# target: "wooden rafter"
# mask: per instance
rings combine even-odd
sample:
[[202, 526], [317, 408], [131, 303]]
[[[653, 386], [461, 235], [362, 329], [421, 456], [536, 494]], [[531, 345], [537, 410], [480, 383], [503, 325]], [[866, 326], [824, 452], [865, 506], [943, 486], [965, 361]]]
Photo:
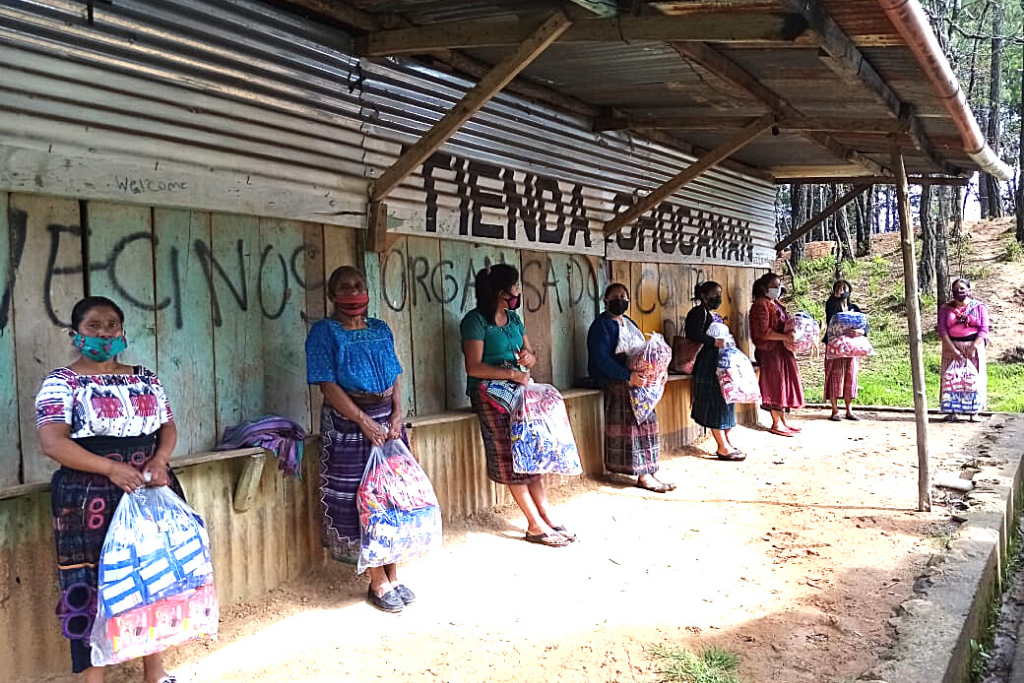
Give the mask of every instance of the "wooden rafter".
[[769, 114], [761, 117], [730, 137], [720, 145], [706, 154], [675, 176], [653, 191], [637, 200], [634, 204], [615, 216], [604, 225], [605, 235], [613, 234], [663, 201], [702, 173], [736, 152], [772, 126], [774, 122], [774, 116]]
[[[682, 57], [692, 60], [724, 80], [744, 90], [778, 116], [784, 118], [803, 118], [803, 114], [798, 109], [765, 85], [742, 67], [708, 44], [700, 43], [671, 42], [670, 44]], [[843, 160], [860, 166], [873, 175], [889, 175], [889, 169], [843, 145], [825, 132], [806, 131], [801, 134], [826, 149], [832, 154]]]
[[837, 199], [827, 207], [811, 218], [774, 247], [778, 252], [782, 251], [840, 210], [868, 189], [871, 185], [863, 184], [857, 186]]
[[[721, 8], [678, 18], [649, 15], [586, 19], [578, 21], [560, 37], [559, 42], [567, 42], [698, 41], [712, 43], [742, 43], [766, 45], [791, 43], [803, 35], [807, 25], [802, 15], [794, 13], [737, 14]], [[529, 36], [541, 20], [466, 20], [374, 32], [356, 41], [357, 52], [361, 55], [371, 57], [426, 53], [444, 49], [454, 49], [511, 46], [519, 44]]]
[[[659, 116], [596, 117], [593, 126], [594, 131], [651, 129], [696, 131], [736, 129], [744, 127], [756, 120], [757, 116]], [[897, 121], [855, 118], [812, 118], [798, 117], [786, 118], [780, 117], [777, 122], [781, 130], [801, 132], [808, 131], [883, 134], [899, 132], [901, 124]]]
[[958, 175], [960, 170], [939, 157], [910, 106], [904, 104], [864, 55], [854, 42], [835, 22], [827, 13], [819, 0], [782, 0], [784, 6], [792, 11], [801, 13], [806, 20], [820, 47], [819, 58], [835, 73], [846, 81], [866, 88], [894, 119], [902, 121], [917, 150], [942, 172], [951, 175]]

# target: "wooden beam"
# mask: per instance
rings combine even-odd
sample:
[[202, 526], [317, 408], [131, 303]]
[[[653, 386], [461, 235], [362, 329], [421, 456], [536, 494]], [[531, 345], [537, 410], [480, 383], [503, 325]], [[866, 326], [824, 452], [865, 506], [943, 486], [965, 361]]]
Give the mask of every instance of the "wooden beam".
[[681, 187], [743, 147], [774, 125], [774, 116], [769, 114], [761, 117], [750, 124], [696, 161], [684, 170], [607, 222], [603, 228], [606, 235], [613, 234], [669, 197]]
[[[776, 176], [774, 182], [778, 185], [796, 183], [803, 184], [862, 183], [878, 185], [890, 185], [896, 182], [893, 176], [862, 176], [858, 177], [842, 176], [796, 176], [792, 177]], [[913, 185], [953, 186], [964, 187], [969, 186], [970, 178], [962, 177], [908, 176], [908, 184]]]
[[[791, 43], [805, 33], [806, 23], [802, 15], [794, 13], [739, 14], [720, 8], [679, 18], [653, 15], [587, 19], [577, 22], [560, 36], [559, 42], [609, 42], [697, 41], [709, 43], [750, 43], [768, 46], [781, 43]], [[435, 50], [511, 46], [523, 43], [543, 20], [539, 19], [502, 19], [444, 22], [421, 26], [374, 32], [356, 41], [358, 55], [370, 57], [427, 53]]]
[[510, 81], [537, 57], [572, 24], [562, 12], [557, 12], [544, 21], [515, 51], [500, 62], [417, 142], [409, 148], [371, 185], [370, 192], [371, 201], [380, 202], [411, 173], [417, 168], [471, 117], [489, 101]]
[[[597, 131], [651, 129], [698, 131], [710, 131], [741, 128], [753, 122], [758, 117], [752, 116], [723, 116], [706, 115], [702, 116], [625, 116], [599, 117], [594, 120], [593, 129]], [[842, 117], [830, 118], [783, 117], [778, 120], [778, 125], [782, 130], [799, 132], [806, 131], [884, 134], [898, 132], [901, 125], [898, 121]]]
[[916, 260], [914, 250], [914, 230], [910, 212], [908, 184], [903, 157], [895, 135], [892, 140], [892, 163], [895, 173], [898, 215], [900, 220], [901, 247], [903, 260], [905, 292], [909, 333], [912, 380], [913, 385], [919, 474], [918, 481], [919, 511], [931, 511], [931, 493], [928, 416], [922, 334]]
[[[779, 95], [764, 85], [755, 76], [708, 44], [671, 42], [670, 44], [682, 57], [692, 60], [722, 79], [744, 90], [781, 118], [803, 118], [802, 112]], [[887, 169], [840, 143], [826, 133], [820, 132], [808, 131], [801, 133], [808, 139], [823, 147], [842, 160], [857, 164], [873, 175], [888, 175]]]
[[819, 0], [782, 0], [783, 6], [792, 11], [802, 13], [820, 46], [819, 58], [835, 73], [847, 82], [857, 84], [867, 89], [878, 102], [882, 104], [893, 119], [905, 121], [907, 131], [913, 139], [915, 148], [943, 173], [956, 176], [961, 170], [939, 158], [912, 111], [905, 105], [868, 60], [854, 42], [834, 21], [828, 14]]
[[809, 220], [776, 245], [776, 251], [781, 252], [841, 209], [853, 200], [865, 192], [871, 185], [858, 185], [837, 199], [830, 205]]
[[616, 0], [570, 0], [574, 3], [594, 14], [601, 17], [615, 17], [618, 13], [618, 5]]

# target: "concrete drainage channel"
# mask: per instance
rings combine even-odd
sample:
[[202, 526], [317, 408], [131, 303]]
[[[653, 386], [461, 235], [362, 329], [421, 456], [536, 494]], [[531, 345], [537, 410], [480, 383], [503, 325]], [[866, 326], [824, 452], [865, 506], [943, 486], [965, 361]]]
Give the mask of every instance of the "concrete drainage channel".
[[[1015, 574], [1002, 611], [1007, 553], [1016, 532], [1021, 509], [1024, 449], [1024, 416], [998, 414], [991, 417], [980, 444], [965, 444], [962, 476], [973, 478], [975, 487], [966, 495], [933, 488], [937, 503], [943, 497], [953, 519], [962, 522], [947, 552], [934, 555], [924, 573], [915, 581], [915, 596], [901, 604], [889, 621], [896, 633], [895, 643], [882, 662], [861, 676], [859, 680], [883, 683], [971, 683], [972, 677], [979, 683], [1024, 683], [1024, 633], [1020, 651], [1014, 652], [1021, 606], [1024, 602], [1024, 571]], [[988, 644], [995, 625], [999, 647], [993, 656]]]

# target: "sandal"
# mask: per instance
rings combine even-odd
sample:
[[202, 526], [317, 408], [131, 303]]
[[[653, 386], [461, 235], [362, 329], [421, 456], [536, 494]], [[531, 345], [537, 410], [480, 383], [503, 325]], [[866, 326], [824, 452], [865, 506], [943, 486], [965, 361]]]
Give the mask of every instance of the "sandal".
[[943, 418], [943, 422], [954, 423], [959, 421], [958, 416], [954, 413], [949, 413]]
[[570, 542], [575, 542], [577, 539], [577, 535], [574, 533], [569, 531], [566, 526], [562, 525], [552, 526], [552, 530], [556, 532], [565, 538]]
[[746, 456], [743, 452], [737, 449], [727, 454], [716, 454], [717, 458], [721, 460], [730, 461], [741, 461], [745, 460]]
[[402, 611], [404, 604], [401, 598], [395, 590], [388, 591], [383, 596], [377, 596], [372, 588], [368, 588], [367, 595], [368, 602], [379, 610], [390, 613], [396, 613]]
[[407, 587], [403, 584], [399, 584], [395, 586], [394, 591], [405, 605], [412, 604], [416, 599], [415, 594]]
[[571, 543], [567, 538], [557, 533], [551, 534], [547, 533], [535, 534], [526, 533], [524, 538], [528, 542], [553, 547], [563, 547]]
[[656, 484], [651, 485], [645, 484], [638, 480], [636, 484], [637, 487], [646, 490], [657, 493], [664, 493], [669, 492], [675, 489], [676, 485], [671, 483], [659, 482]]
[[173, 675], [168, 674], [160, 678], [156, 683], [177, 683], [177, 678]]
[[769, 432], [776, 435], [788, 437], [794, 437], [796, 433], [789, 431], [784, 431], [784, 429], [769, 428]]
[[790, 425], [786, 424], [784, 428], [793, 433], [798, 433], [802, 431], [802, 427], [797, 427]]
[[837, 422], [842, 421], [843, 418], [837, 413], [836, 414], [832, 414], [828, 419], [831, 421], [835, 421]]
[[845, 418], [846, 420], [855, 421], [860, 421], [861, 419], [860, 417], [854, 414], [850, 413], [848, 413]]

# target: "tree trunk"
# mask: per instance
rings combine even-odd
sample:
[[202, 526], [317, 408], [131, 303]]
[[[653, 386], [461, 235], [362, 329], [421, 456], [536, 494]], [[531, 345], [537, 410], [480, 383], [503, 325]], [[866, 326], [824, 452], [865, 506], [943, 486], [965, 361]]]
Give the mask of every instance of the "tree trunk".
[[[790, 197], [792, 226], [791, 230], [797, 230], [804, 222], [804, 186], [799, 184], [791, 184], [790, 189]], [[799, 238], [790, 247], [790, 265], [795, 273], [803, 254], [803, 246], [804, 238]]]
[[939, 306], [944, 302], [949, 286], [949, 273], [948, 256], [949, 222], [948, 200], [951, 193], [949, 187], [941, 187], [939, 194], [939, 211], [934, 229], [935, 237], [935, 254], [934, 258], [935, 270], [935, 280], [936, 298]]
[[[852, 262], [854, 258], [852, 249], [847, 210], [848, 206], [844, 206], [835, 216], [835, 233], [838, 241], [837, 262], [846, 261]], [[833, 184], [831, 193], [833, 201], [846, 192], [847, 186], [842, 185], [837, 187]]]
[[932, 285], [935, 274], [935, 232], [934, 223], [931, 219], [930, 213], [931, 209], [931, 187], [926, 184], [922, 186], [920, 202], [921, 248], [921, 256], [918, 268], [918, 282], [920, 291], [927, 291]]
[[953, 201], [951, 203], [953, 212], [951, 239], [958, 240], [962, 238], [963, 218], [963, 189], [957, 185], [954, 191]]
[[[998, 156], [1000, 149], [1000, 100], [1002, 65], [1002, 50], [1003, 10], [999, 1], [992, 2], [992, 29], [988, 109], [987, 136], [989, 144], [993, 152]], [[990, 218], [998, 218], [1003, 216], [1003, 209], [1001, 191], [998, 179], [988, 174], [981, 174], [980, 182], [985, 185], [988, 197], [987, 210], [983, 215]], [[983, 211], [987, 208], [983, 206]]]

